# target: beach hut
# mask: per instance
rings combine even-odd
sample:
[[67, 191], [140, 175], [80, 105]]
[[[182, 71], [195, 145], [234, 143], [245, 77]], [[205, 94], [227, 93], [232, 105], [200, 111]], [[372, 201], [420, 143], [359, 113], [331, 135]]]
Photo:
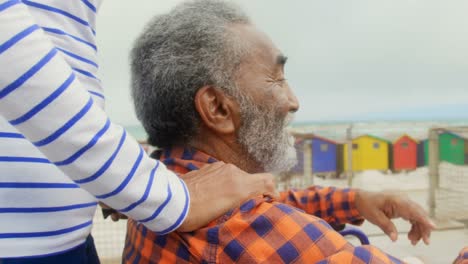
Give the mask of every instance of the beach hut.
[[[449, 132], [446, 132], [439, 134], [439, 160], [448, 162], [453, 164], [460, 165], [464, 165], [465, 161], [465, 140], [460, 136], [456, 134]], [[428, 164], [429, 158], [429, 151], [425, 152], [425, 158], [426, 164]], [[425, 146], [426, 150], [430, 149], [428, 148], [429, 141], [425, 141]]]
[[[369, 135], [365, 135], [352, 139], [352, 171], [375, 170], [385, 170], [385, 171], [389, 169], [389, 155], [391, 152], [391, 142], [381, 138], [375, 136]], [[343, 153], [344, 169], [347, 170], [348, 168], [348, 145], [344, 144]]]
[[296, 143], [295, 145], [297, 153], [298, 162], [295, 167], [291, 171], [294, 173], [300, 174], [303, 173], [304, 159], [304, 144], [311, 144], [312, 158], [312, 173], [322, 173], [337, 172], [337, 142], [331, 140], [314, 134], [308, 134], [293, 134], [296, 138]]
[[312, 173], [320, 173], [337, 172], [337, 142], [333, 141], [332, 140], [315, 135], [312, 140]]
[[423, 167], [427, 165], [426, 162], [426, 155], [427, 139], [426, 139], [419, 141], [419, 142], [417, 146], [417, 167]]
[[413, 170], [417, 168], [417, 159], [418, 141], [409, 136], [405, 134], [393, 142], [393, 149], [393, 170], [397, 171], [406, 170]]

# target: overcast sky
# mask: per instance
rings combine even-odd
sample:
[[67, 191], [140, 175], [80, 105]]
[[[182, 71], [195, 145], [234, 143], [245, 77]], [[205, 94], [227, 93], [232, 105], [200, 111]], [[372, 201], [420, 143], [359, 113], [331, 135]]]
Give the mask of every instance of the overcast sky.
[[[235, 0], [244, 9], [261, 30], [265, 31], [289, 58], [286, 68], [286, 77], [300, 101], [301, 107], [296, 116], [296, 121], [325, 121], [355, 119], [428, 119], [432, 116], [436, 118], [468, 118], [468, 6], [468, 1], [461, 0], [304, 0]], [[181, 1], [175, 0], [140, 0], [136, 1], [108, 0], [101, 6], [98, 22], [98, 41], [100, 57], [100, 76], [103, 82], [107, 99], [107, 110], [113, 121], [126, 125], [132, 125], [137, 123], [131, 102], [129, 90], [129, 79], [128, 54], [134, 39], [153, 15], [167, 11]]]

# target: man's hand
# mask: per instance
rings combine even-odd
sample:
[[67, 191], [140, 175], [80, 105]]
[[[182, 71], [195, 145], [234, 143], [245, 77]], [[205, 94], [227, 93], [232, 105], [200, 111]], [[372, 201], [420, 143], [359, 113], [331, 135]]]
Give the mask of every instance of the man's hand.
[[365, 219], [381, 228], [390, 238], [393, 242], [397, 239], [398, 233], [396, 228], [390, 219], [400, 217], [410, 222], [412, 226], [408, 234], [409, 241], [415, 246], [422, 237], [425, 244], [429, 244], [431, 231], [435, 228], [435, 226], [428, 217], [427, 213], [416, 203], [410, 200], [407, 196], [400, 194], [393, 194], [388, 192], [380, 193], [370, 192], [358, 190], [355, 197], [356, 208]]
[[184, 222], [178, 230], [184, 232], [192, 231], [198, 228], [202, 227], [231, 209], [237, 207], [243, 202], [256, 196], [263, 195], [278, 198], [279, 196], [275, 189], [274, 176], [266, 173], [254, 174], [249, 174], [243, 171], [231, 164], [226, 164], [222, 162], [217, 162], [203, 167], [199, 170], [185, 174], [183, 178], [189, 190], [191, 201], [189, 214]]

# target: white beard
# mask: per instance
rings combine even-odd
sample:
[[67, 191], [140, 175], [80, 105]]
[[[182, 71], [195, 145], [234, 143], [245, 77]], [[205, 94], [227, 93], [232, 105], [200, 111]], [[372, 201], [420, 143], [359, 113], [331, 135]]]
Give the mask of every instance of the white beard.
[[286, 128], [292, 122], [293, 114], [289, 112], [286, 117], [281, 118], [280, 113], [275, 112], [274, 106], [270, 109], [262, 109], [248, 100], [241, 105], [242, 125], [239, 131], [238, 138], [239, 142], [247, 151], [251, 158], [261, 165], [266, 172], [277, 173], [287, 171], [293, 167], [297, 162], [296, 150], [294, 147], [294, 138], [288, 132]]

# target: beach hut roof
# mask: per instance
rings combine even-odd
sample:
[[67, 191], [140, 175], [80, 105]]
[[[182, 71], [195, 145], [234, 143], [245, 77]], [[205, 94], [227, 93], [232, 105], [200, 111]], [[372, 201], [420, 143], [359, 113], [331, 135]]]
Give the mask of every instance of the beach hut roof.
[[323, 137], [315, 135], [314, 138], [330, 143], [335, 145], [338, 144], [337, 142]]
[[464, 139], [464, 137], [453, 132], [449, 131], [445, 131], [442, 133], [440, 134], [447, 134], [451, 135], [460, 139]]
[[411, 140], [418, 144], [419, 142], [419, 140], [416, 140], [416, 139], [412, 137], [407, 134], [403, 134], [403, 135], [396, 139], [393, 143], [396, 143], [404, 137], [407, 137]]
[[368, 137], [376, 139], [380, 141], [381, 141], [391, 144], [392, 142], [386, 139], [382, 138], [372, 135], [368, 134], [364, 134], [366, 135], [362, 135], [355, 138], [353, 139], [357, 139], [363, 137]]
[[335, 145], [339, 144], [337, 142], [327, 138], [319, 136], [313, 133], [292, 133], [292, 135], [296, 137], [299, 141], [299, 142], [303, 140], [312, 139], [318, 139]]

